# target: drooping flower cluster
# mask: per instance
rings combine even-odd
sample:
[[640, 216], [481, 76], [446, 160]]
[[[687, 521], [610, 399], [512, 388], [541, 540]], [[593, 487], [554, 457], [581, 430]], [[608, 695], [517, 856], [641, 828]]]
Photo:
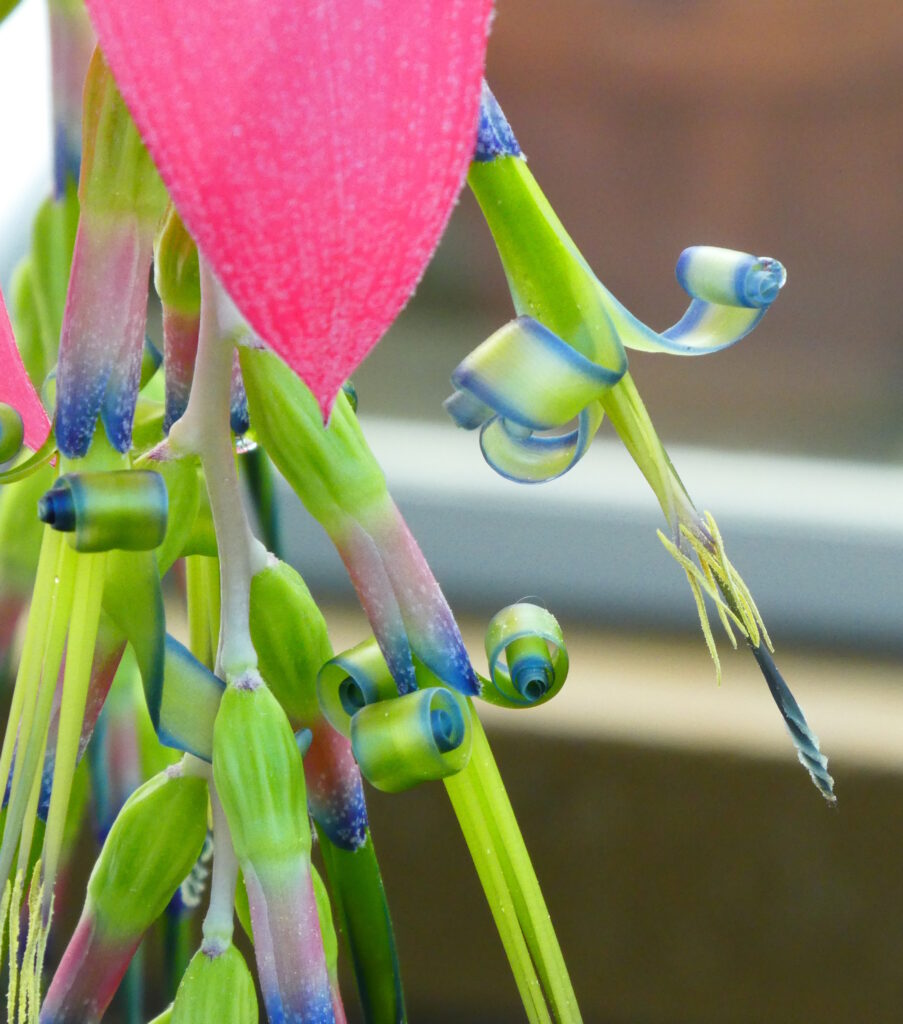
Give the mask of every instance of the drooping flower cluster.
[[[694, 302], [677, 326], [659, 335], [636, 321], [592, 276], [527, 171], [513, 134], [481, 77], [490, 6], [487, 0], [311, 4], [274, 0], [253, 10], [236, 1], [88, 0], [53, 0], [56, 194], [36, 215], [32, 247], [14, 283], [15, 336], [0, 305], [0, 500], [6, 619], [24, 623], [0, 767], [7, 788], [0, 863], [9, 940], [9, 1019], [50, 1023], [99, 1021], [120, 984], [140, 986], [140, 941], [161, 917], [180, 930], [209, 891], [199, 947], [189, 959], [170, 946], [172, 1021], [256, 1021], [254, 979], [232, 940], [235, 914], [252, 940], [266, 1016], [274, 1022], [344, 1022], [335, 922], [340, 921], [366, 1021], [394, 1023], [405, 1019], [400, 969], [361, 779], [389, 793], [442, 779], [477, 868], [530, 1021], [579, 1021], [579, 1010], [554, 930], [475, 707], [479, 698], [506, 707], [537, 707], [559, 692], [569, 667], [562, 631], [549, 611], [521, 602], [501, 611], [487, 629], [488, 677], [476, 672], [447, 601], [392, 498], [358, 422], [348, 377], [416, 287], [467, 173], [500, 248], [519, 315], [459, 366], [449, 410], [461, 425], [480, 428], [484, 455], [505, 476], [538, 482], [574, 466], [607, 413], [656, 493], [673, 534], [665, 543], [687, 572], [714, 655], [702, 594], [712, 598], [727, 629], [738, 628], [760, 662], [805, 763], [827, 797], [833, 794], [823, 755], [768, 655], [769, 642], [750, 594], [728, 559], [713, 519], [698, 515], [667, 459], [628, 373], [624, 345], [697, 353], [732, 343], [753, 328], [784, 282], [780, 264], [711, 248], [686, 251], [677, 272]], [[324, 620], [298, 572], [280, 558], [273, 464], [337, 546], [374, 633], [348, 652], [333, 652]], [[75, 932], [67, 940], [43, 1000], [42, 979], [55, 901], [68, 897], [69, 856], [90, 799], [100, 848]], [[161, 579], [171, 571], [188, 615], [187, 645], [170, 634]], [[145, 338], [150, 269], [164, 316], [159, 345]], [[263, 540], [253, 533], [238, 482], [240, 464]], [[314, 831], [322, 848], [325, 879], [310, 862]], [[543, 434], [577, 419], [571, 433]]]

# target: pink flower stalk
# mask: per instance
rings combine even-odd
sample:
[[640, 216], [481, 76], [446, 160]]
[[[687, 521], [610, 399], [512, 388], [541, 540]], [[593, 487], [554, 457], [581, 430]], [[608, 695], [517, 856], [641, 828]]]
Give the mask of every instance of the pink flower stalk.
[[348, 517], [339, 524], [324, 523], [344, 563], [400, 693], [407, 693], [417, 688], [416, 661], [420, 661], [441, 680], [461, 692], [472, 696], [479, 693], [480, 685], [471, 663], [452, 612], [423, 554], [391, 496], [386, 491], [377, 505], [357, 510], [355, 518]]
[[491, 1], [487, 0], [386, 0], [378, 4], [338, 0], [325, 4], [278, 0], [249, 8], [243, 0], [185, 3], [180, 0], [88, 0], [87, 7], [118, 85], [175, 204], [202, 253], [256, 332], [307, 382], [326, 415], [341, 384], [384, 333], [412, 293], [446, 223], [472, 157]]
[[80, 214], [61, 333], [57, 382], [56, 434], [61, 453], [72, 458], [85, 456], [92, 441], [97, 417], [101, 416], [111, 445], [122, 453], [129, 451], [140, 376], [145, 332], [149, 274], [156, 228], [165, 209], [166, 197], [155, 171], [137, 136], [102, 57], [96, 52], [89, 67], [84, 96], [84, 149], [79, 188]]
[[54, 150], [54, 193], [58, 199], [65, 193], [67, 177], [78, 181], [81, 158], [82, 96], [86, 71], [96, 43], [91, 25], [81, 4], [57, 0], [52, 0], [48, 5], [51, 51]]

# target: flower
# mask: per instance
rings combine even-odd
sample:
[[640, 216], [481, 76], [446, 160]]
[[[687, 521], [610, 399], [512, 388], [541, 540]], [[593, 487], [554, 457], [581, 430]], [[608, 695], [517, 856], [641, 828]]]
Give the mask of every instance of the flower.
[[[451, 375], [456, 390], [445, 406], [460, 427], [480, 430], [480, 444], [486, 461], [501, 474], [519, 482], [539, 483], [569, 471], [581, 459], [606, 414], [655, 493], [670, 525], [671, 537], [660, 536], [664, 545], [685, 571], [698, 607], [701, 625], [720, 678], [720, 666], [702, 594], [710, 596], [731, 642], [736, 646], [733, 628], [740, 632], [756, 658], [804, 765], [826, 800], [834, 801], [833, 782], [817, 740], [771, 658], [771, 642], [750, 592], [728, 558], [714, 518], [697, 512], [661, 443], [629, 373], [625, 348], [679, 355], [699, 355], [718, 351], [741, 340], [760, 321], [787, 279], [779, 261], [707, 246], [686, 249], [677, 262], [677, 279], [693, 300], [683, 317], [672, 328], [656, 333], [631, 314], [598, 280], [566, 232], [530, 172], [511, 129], [488, 86], [483, 87], [477, 152], [468, 179], [497, 244], [518, 316], [472, 352]], [[576, 428], [562, 431], [576, 417]]]

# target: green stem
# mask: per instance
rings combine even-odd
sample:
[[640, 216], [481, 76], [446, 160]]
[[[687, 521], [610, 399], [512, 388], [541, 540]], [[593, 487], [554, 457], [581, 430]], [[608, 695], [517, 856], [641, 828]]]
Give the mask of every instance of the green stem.
[[83, 554], [78, 555], [76, 564], [73, 605], [63, 682], [53, 784], [44, 843], [43, 868], [43, 916], [48, 920], [60, 854], [68, 804], [76, 763], [101, 609], [107, 553]]
[[70, 546], [61, 540], [56, 546], [56, 558], [52, 573], [53, 584], [42, 625], [44, 632], [36, 639], [43, 644], [40, 660], [32, 666], [37, 674], [26, 683], [29, 692], [20, 709], [21, 715], [17, 721], [10, 715], [10, 726], [18, 731], [15, 761], [0, 856], [0, 877], [7, 877], [17, 843], [19, 847], [19, 866], [26, 870], [33, 832], [33, 820], [28, 821], [29, 806], [37, 807], [37, 799], [32, 799], [36, 784], [39, 792], [46, 745], [48, 725], [61, 662], [73, 597], [72, 564], [76, 557]]
[[207, 613], [208, 642], [211, 650], [211, 660], [210, 667], [213, 668], [215, 654], [219, 648], [219, 643], [221, 623], [221, 589], [219, 560], [215, 557], [204, 556], [203, 568], [207, 599], [206, 603]]
[[551, 1020], [542, 992], [542, 988], [524, 938], [499, 858], [497, 845], [493, 843], [478, 796], [475, 770], [472, 760], [462, 772], [443, 780], [484, 891], [530, 1024], [550, 1024]]
[[471, 762], [474, 785], [496, 848], [499, 852], [501, 863], [530, 952], [536, 965], [555, 1018], [561, 1024], [577, 1024], [581, 1019], [577, 1001], [558, 940], [534, 869], [487, 738], [478, 716], [473, 713], [473, 746]]
[[39, 682], [46, 638], [45, 629], [49, 616], [50, 603], [56, 586], [56, 569], [61, 544], [64, 543], [62, 535], [45, 527], [41, 546], [34, 590], [26, 628], [23, 651], [20, 661], [0, 758], [0, 777], [4, 782], [8, 779], [17, 737], [19, 721], [26, 699], [32, 702]]
[[206, 577], [203, 556], [192, 555], [185, 558], [186, 590], [186, 597], [189, 633], [189, 649], [199, 661], [211, 668], [213, 663], [209, 630]]
[[23, 720], [22, 734], [28, 737], [22, 758], [25, 784], [30, 781], [30, 792], [24, 818], [19, 819], [14, 807], [16, 788], [15, 777], [12, 785], [7, 820], [16, 822], [15, 828], [22, 831], [19, 848], [18, 867], [27, 871], [42, 780], [48, 736], [48, 729], [54, 696], [56, 692], [68, 626], [72, 608], [74, 589], [74, 566], [77, 555], [68, 543], [62, 543], [56, 573], [57, 584], [52, 598], [43, 669], [33, 722], [26, 728]]
[[202, 925], [203, 941], [202, 949], [209, 956], [221, 955], [231, 943], [233, 931], [234, 903], [239, 866], [235, 853], [228, 823], [213, 780], [212, 771], [208, 771], [208, 786], [213, 820], [214, 856], [208, 908]]

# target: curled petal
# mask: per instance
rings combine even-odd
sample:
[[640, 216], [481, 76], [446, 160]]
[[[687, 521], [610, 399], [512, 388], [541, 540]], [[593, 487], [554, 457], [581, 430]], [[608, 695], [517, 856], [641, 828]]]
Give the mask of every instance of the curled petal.
[[[458, 390], [444, 404], [459, 426], [471, 429], [481, 425], [481, 447], [487, 462], [501, 475], [519, 482], [542, 482], [561, 475], [581, 459], [602, 422], [603, 410], [599, 398], [622, 378], [628, 367], [623, 348], [617, 347], [611, 366], [598, 365], [530, 316], [520, 316], [503, 327], [470, 354], [455, 370], [451, 380]], [[564, 426], [576, 416], [576, 429], [546, 436], [538, 432]]]
[[677, 280], [693, 300], [684, 315], [675, 325], [660, 333], [656, 333], [636, 319], [612, 297], [609, 312], [625, 345], [632, 349], [681, 355], [703, 355], [719, 351], [736, 343], [753, 330], [775, 299], [786, 280], [786, 270], [778, 260], [710, 246], [696, 246], [686, 249], [679, 258], [676, 269]]
[[503, 609], [494, 616], [487, 629], [485, 644], [492, 686], [484, 685], [482, 698], [509, 707], [532, 707], [549, 700], [559, 692], [568, 674], [569, 661], [561, 627], [555, 617], [545, 609], [529, 603], [521, 602]]
[[461, 771], [469, 761], [472, 743], [471, 712], [463, 697], [445, 688], [431, 687], [362, 708], [351, 719], [351, 741], [355, 756], [365, 777], [377, 788], [386, 792], [400, 792], [423, 782], [446, 778]]
[[376, 640], [371, 637], [347, 651], [335, 656], [323, 665], [317, 677], [318, 698], [325, 717], [332, 727], [344, 736], [350, 736], [351, 720], [356, 713], [367, 705], [390, 699], [398, 695], [397, 686]]

